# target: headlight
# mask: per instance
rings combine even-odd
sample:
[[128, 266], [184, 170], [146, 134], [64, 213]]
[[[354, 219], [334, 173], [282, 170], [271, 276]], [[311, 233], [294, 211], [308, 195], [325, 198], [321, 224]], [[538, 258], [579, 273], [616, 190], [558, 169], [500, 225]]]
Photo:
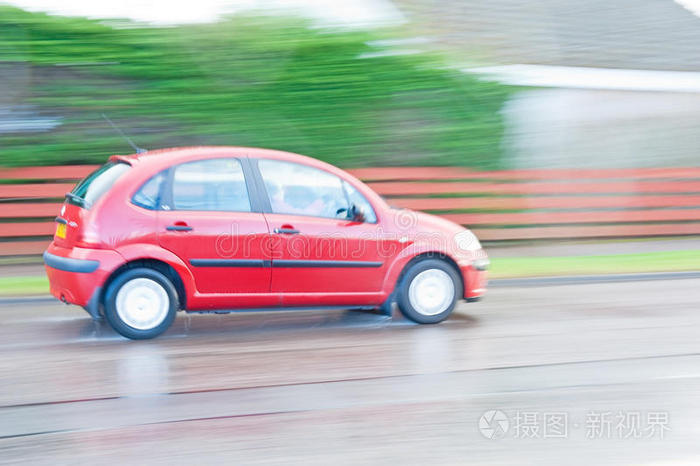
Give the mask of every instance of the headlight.
[[475, 270], [482, 271], [488, 270], [490, 263], [489, 259], [485, 258], [481, 258], [483, 259], [475, 259], [472, 263], [472, 265]]
[[464, 230], [454, 236], [455, 244], [461, 249], [465, 251], [476, 251], [482, 248], [480, 243], [476, 236], [469, 230]]

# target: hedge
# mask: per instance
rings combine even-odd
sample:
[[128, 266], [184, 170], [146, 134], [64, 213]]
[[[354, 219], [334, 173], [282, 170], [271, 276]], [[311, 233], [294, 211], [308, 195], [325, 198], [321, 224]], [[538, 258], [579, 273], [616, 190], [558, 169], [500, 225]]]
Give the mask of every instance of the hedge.
[[[500, 84], [484, 82], [450, 68], [438, 53], [428, 52], [400, 54], [380, 40], [401, 35], [401, 31], [332, 30], [316, 28], [301, 19], [264, 16], [235, 16], [214, 24], [158, 27], [121, 21], [101, 21], [32, 13], [11, 7], [0, 7], [0, 77], [4, 82], [4, 98], [0, 99], [0, 165], [40, 165], [101, 162], [110, 154], [133, 152], [99, 116], [104, 112], [144, 148], [213, 144], [268, 147], [307, 154], [344, 167], [376, 165], [463, 165], [486, 169], [501, 168], [502, 106], [510, 90]], [[1, 120], [10, 121], [19, 114], [49, 122], [52, 128], [11, 130]]]

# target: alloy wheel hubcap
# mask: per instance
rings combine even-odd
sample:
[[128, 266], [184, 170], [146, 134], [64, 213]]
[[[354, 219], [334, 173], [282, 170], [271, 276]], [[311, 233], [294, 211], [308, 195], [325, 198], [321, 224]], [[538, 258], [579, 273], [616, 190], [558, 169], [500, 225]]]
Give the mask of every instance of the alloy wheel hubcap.
[[431, 316], [439, 314], [448, 309], [454, 297], [454, 284], [452, 279], [445, 271], [437, 269], [431, 269], [421, 272], [415, 276], [409, 287], [409, 300], [414, 309], [422, 315]]
[[135, 278], [122, 286], [116, 296], [116, 306], [117, 314], [124, 323], [133, 328], [140, 330], [150, 330], [161, 324], [167, 316], [169, 308], [169, 298], [165, 289], [156, 281], [146, 278]]

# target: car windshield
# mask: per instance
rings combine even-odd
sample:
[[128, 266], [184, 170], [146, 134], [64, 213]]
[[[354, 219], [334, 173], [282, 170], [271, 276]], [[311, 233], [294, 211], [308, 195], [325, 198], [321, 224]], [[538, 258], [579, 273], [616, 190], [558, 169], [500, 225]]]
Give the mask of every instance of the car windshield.
[[118, 178], [131, 168], [129, 164], [121, 162], [108, 162], [81, 181], [70, 193], [66, 194], [68, 202], [79, 206], [88, 209], [107, 192]]

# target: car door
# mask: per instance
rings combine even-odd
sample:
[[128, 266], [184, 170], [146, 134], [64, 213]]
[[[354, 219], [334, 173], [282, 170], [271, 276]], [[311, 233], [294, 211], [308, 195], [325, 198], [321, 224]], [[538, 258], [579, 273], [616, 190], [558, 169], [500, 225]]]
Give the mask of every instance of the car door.
[[[370, 203], [345, 181], [333, 174], [317, 168], [297, 163], [271, 159], [259, 159], [257, 163], [264, 190], [269, 200], [269, 213], [265, 213], [272, 236], [272, 274], [271, 291], [281, 293], [283, 306], [373, 303], [380, 292], [387, 266], [382, 250], [383, 235], [376, 222], [376, 216]], [[350, 203], [364, 214], [350, 220], [347, 214]]]
[[173, 252], [187, 264], [193, 274], [197, 291], [204, 294], [237, 295], [239, 299], [231, 303], [245, 305], [244, 294], [269, 293], [271, 276], [270, 263], [269, 234], [266, 221], [262, 213], [255, 211], [244, 173], [244, 164], [248, 161], [234, 158], [215, 158], [182, 163], [169, 169], [162, 207], [158, 216], [158, 238], [160, 246]]

